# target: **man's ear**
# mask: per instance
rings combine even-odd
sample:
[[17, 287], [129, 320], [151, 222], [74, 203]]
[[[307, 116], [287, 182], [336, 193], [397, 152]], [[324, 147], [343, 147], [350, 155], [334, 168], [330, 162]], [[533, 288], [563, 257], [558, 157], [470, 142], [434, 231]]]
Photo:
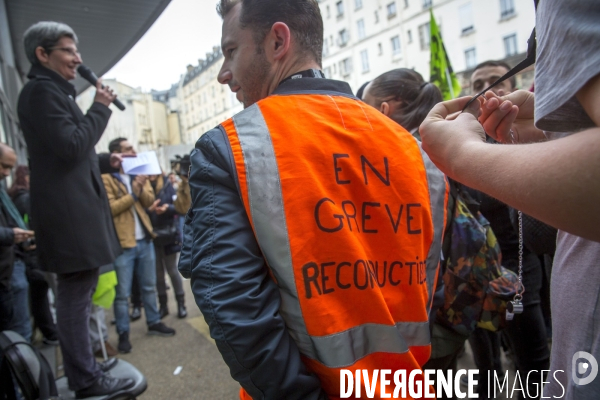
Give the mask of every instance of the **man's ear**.
[[48, 54], [43, 47], [39, 46], [35, 48], [35, 54], [38, 60], [42, 63], [47, 63], [49, 59], [49, 55]]
[[269, 58], [275, 61], [281, 60], [288, 52], [291, 45], [291, 33], [289, 27], [284, 22], [276, 22], [272, 27], [265, 39], [265, 47]]
[[380, 106], [380, 110], [384, 115], [389, 116], [390, 112], [390, 106], [388, 102], [382, 102]]

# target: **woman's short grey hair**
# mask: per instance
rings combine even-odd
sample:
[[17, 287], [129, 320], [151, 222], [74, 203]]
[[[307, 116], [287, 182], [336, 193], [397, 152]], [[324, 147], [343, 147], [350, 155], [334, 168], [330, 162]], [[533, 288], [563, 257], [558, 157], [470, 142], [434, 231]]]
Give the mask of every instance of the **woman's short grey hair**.
[[76, 44], [78, 41], [77, 36], [71, 27], [63, 23], [51, 21], [43, 21], [35, 24], [28, 28], [24, 35], [24, 49], [27, 57], [31, 64], [39, 64], [40, 62], [35, 53], [36, 48], [41, 46], [43, 48], [49, 53], [51, 48], [55, 46], [62, 37], [70, 37]]

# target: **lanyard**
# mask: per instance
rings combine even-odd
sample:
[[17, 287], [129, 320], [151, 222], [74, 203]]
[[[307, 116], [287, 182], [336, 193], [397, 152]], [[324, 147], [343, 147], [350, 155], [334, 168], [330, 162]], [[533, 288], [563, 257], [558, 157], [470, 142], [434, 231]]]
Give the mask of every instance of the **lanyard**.
[[[535, 26], [528, 40], [527, 57], [517, 65], [496, 81], [473, 97], [465, 106], [462, 111], [463, 112], [467, 109], [472, 102], [479, 97], [492, 88], [526, 68], [536, 63], [536, 47], [537, 49], [536, 31]], [[534, 0], [534, 5], [537, 12], [539, 0]]]
[[536, 49], [537, 45], [536, 38], [536, 32], [534, 28], [528, 41], [527, 57], [517, 65], [493, 83], [489, 86], [474, 96], [465, 106], [462, 111], [464, 112], [469, 106], [472, 102], [492, 88], [526, 68], [534, 64], [536, 60]]

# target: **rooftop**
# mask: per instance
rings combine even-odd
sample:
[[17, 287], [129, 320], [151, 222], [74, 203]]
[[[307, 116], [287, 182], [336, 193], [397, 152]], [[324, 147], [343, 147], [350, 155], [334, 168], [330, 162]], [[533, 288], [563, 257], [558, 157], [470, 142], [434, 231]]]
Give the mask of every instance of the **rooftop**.
[[188, 65], [188, 70], [184, 78], [183, 82], [183, 86], [185, 86], [195, 78], [213, 65], [223, 57], [220, 47], [214, 45], [212, 53], [206, 53], [206, 59], [200, 59], [198, 65], [194, 67], [195, 66]]

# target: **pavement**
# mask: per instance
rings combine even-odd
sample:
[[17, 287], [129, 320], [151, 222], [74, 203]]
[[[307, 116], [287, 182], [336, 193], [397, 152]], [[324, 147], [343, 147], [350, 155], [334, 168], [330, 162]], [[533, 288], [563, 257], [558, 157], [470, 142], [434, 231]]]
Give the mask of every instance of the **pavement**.
[[[232, 379], [228, 369], [209, 334], [208, 328], [192, 296], [189, 280], [184, 280], [185, 297], [188, 314], [187, 318], [178, 319], [176, 315], [176, 304], [172, 290], [168, 290], [170, 314], [161, 321], [178, 332], [172, 337], [148, 336], [144, 317], [130, 324], [130, 338], [133, 348], [131, 353], [118, 356], [138, 368], [146, 377], [149, 387], [140, 397], [145, 400], [182, 400], [186, 399], [211, 400], [239, 400], [239, 384]], [[54, 369], [56, 377], [63, 376], [59, 347], [41, 345], [41, 350]], [[459, 358], [458, 369], [475, 369], [471, 350], [467, 341], [465, 353]], [[109, 325], [109, 341], [116, 349], [118, 342], [118, 338], [114, 325]], [[112, 309], [106, 312], [107, 323], [113, 319]], [[505, 369], [510, 365], [503, 353], [502, 359]], [[178, 375], [173, 374], [179, 369]]]
[[[131, 353], [118, 355], [118, 357], [132, 364], [144, 374], [148, 383], [148, 389], [139, 397], [145, 400], [182, 400], [186, 399], [211, 400], [239, 400], [239, 384], [232, 379], [228, 369], [209, 334], [208, 328], [192, 296], [189, 280], [184, 280], [185, 297], [188, 314], [187, 318], [178, 319], [176, 313], [176, 304], [172, 290], [168, 290], [170, 314], [161, 321], [178, 332], [172, 337], [148, 336], [144, 317], [130, 324], [130, 338], [133, 348]], [[63, 375], [60, 351], [58, 347], [39, 344], [40, 350], [49, 361], [57, 378]], [[116, 349], [118, 342], [118, 336], [114, 325], [109, 325], [109, 341]], [[107, 324], [113, 319], [113, 309], [106, 311]], [[181, 367], [177, 376], [174, 372]]]
[[[145, 376], [148, 383], [148, 389], [141, 397], [146, 400], [183, 399], [238, 399], [240, 385], [231, 378], [229, 371], [208, 332], [208, 328], [192, 296], [189, 280], [184, 280], [186, 306], [188, 311], [188, 318], [178, 319], [176, 313], [176, 304], [172, 290], [168, 290], [170, 314], [161, 321], [168, 326], [176, 329], [177, 333], [172, 337], [147, 336], [147, 328], [144, 317], [130, 324], [130, 338], [133, 348], [131, 353], [117, 356], [136, 366]], [[116, 349], [118, 342], [118, 337], [114, 326], [109, 326], [109, 341]], [[112, 319], [112, 309], [107, 314], [107, 322]], [[180, 372], [176, 376], [173, 372], [181, 366]]]

